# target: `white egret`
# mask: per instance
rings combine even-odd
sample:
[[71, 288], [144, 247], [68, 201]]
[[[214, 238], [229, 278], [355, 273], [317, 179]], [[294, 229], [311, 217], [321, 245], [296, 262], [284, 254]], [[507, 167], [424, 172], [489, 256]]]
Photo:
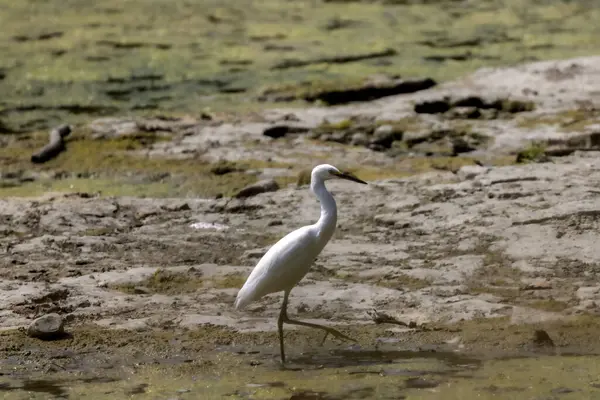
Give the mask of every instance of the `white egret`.
[[342, 172], [335, 167], [327, 164], [315, 166], [311, 174], [311, 189], [320, 201], [321, 211], [319, 220], [314, 224], [300, 228], [286, 235], [270, 248], [254, 268], [243, 286], [238, 293], [235, 303], [235, 308], [239, 311], [252, 302], [268, 294], [283, 291], [284, 295], [278, 321], [278, 329], [280, 345], [281, 361], [285, 364], [285, 354], [283, 336], [283, 327], [284, 323], [320, 329], [326, 332], [325, 339], [329, 333], [341, 339], [354, 340], [332, 328], [321, 325], [289, 319], [287, 313], [288, 298], [291, 290], [307, 273], [313, 262], [323, 249], [334, 233], [337, 221], [337, 206], [334, 198], [325, 186], [325, 181], [331, 179], [343, 179], [365, 184], [367, 183], [347, 172]]

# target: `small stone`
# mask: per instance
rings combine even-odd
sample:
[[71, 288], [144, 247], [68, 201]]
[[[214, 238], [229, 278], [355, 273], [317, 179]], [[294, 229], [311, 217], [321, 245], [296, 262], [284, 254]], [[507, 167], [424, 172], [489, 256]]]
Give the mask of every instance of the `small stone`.
[[373, 134], [376, 135], [387, 135], [393, 132], [394, 130], [393, 126], [388, 124], [384, 124], [386, 125], [382, 125], [376, 128]]
[[101, 118], [91, 122], [88, 126], [92, 132], [92, 139], [103, 139], [129, 135], [138, 132], [138, 124], [133, 120], [129, 119], [107, 118]]
[[234, 195], [234, 198], [243, 198], [252, 197], [262, 193], [273, 192], [279, 190], [279, 184], [275, 180], [271, 179], [259, 181], [244, 188]]
[[447, 113], [449, 118], [458, 119], [477, 119], [481, 117], [481, 112], [479, 108], [475, 107], [455, 107]]
[[77, 308], [86, 308], [91, 306], [91, 303], [88, 299], [84, 300], [77, 305]]
[[263, 135], [276, 139], [286, 136], [288, 134], [301, 133], [305, 133], [309, 131], [309, 129], [305, 127], [301, 126], [281, 125], [276, 125], [265, 129], [263, 132]]
[[374, 221], [379, 225], [389, 226], [393, 226], [398, 222], [399, 218], [395, 213], [388, 213], [384, 214], [379, 214], [374, 217]]
[[357, 132], [352, 135], [350, 143], [355, 146], [364, 146], [368, 145], [369, 141], [368, 137], [365, 133], [361, 132]]
[[587, 299], [589, 300], [584, 300], [580, 301], [578, 308], [582, 310], [591, 310], [597, 307], [596, 301], [592, 300]]
[[348, 132], [344, 131], [337, 131], [339, 132], [334, 132], [331, 134], [330, 141], [331, 141], [344, 144], [348, 142], [349, 140], [349, 136]]
[[59, 315], [55, 313], [51, 313], [38, 318], [32, 322], [27, 331], [28, 336], [46, 340], [58, 339], [64, 335], [64, 319]]
[[402, 131], [396, 131], [392, 125], [382, 125], [377, 128], [374, 132], [371, 140], [371, 144], [377, 145], [381, 146], [385, 148], [390, 148], [392, 144], [395, 140], [402, 140]]
[[405, 381], [406, 388], [427, 389], [434, 388], [438, 386], [440, 382], [438, 381], [433, 380], [429, 380], [419, 377], [413, 377], [415, 378], [410, 378]]
[[164, 206], [163, 208], [168, 211], [176, 212], [181, 211], [188, 211], [191, 209], [188, 203], [186, 202], [182, 202], [176, 201], [174, 202]]
[[467, 165], [460, 168], [457, 172], [457, 176], [462, 180], [472, 180], [479, 176], [484, 174], [488, 172], [489, 168], [481, 166], [475, 165]]
[[148, 386], [148, 384], [144, 383], [140, 384], [139, 384], [129, 389], [126, 389], [125, 392], [129, 395], [142, 394], [146, 393], [146, 390]]
[[459, 137], [460, 138], [456, 138], [452, 139], [452, 147], [453, 155], [457, 155], [459, 154], [471, 152], [477, 149], [468, 142], [470, 141], [468, 141], [463, 138]]
[[133, 288], [133, 293], [136, 294], [150, 294], [150, 292], [148, 288], [141, 286], [137, 286]]
[[297, 310], [296, 308], [297, 313], [303, 313], [309, 311], [309, 309], [310, 309], [308, 305], [304, 303], [301, 303], [298, 307], [297, 305]]
[[332, 141], [332, 135], [328, 133], [326, 133], [319, 136], [318, 139], [325, 142], [330, 141]]
[[220, 162], [211, 168], [211, 173], [218, 176], [227, 174], [233, 172], [237, 170], [233, 164], [228, 163], [224, 162]]
[[381, 152], [385, 151], [386, 149], [387, 148], [379, 144], [375, 144], [373, 143], [369, 145], [368, 148], [374, 151]]
[[293, 394], [289, 398], [289, 400], [315, 400], [324, 399], [328, 398], [326, 393], [324, 392], [304, 391], [300, 391], [302, 392], [297, 392]]
[[421, 130], [417, 131], [408, 131], [403, 134], [403, 140], [409, 148], [421, 143], [428, 141], [433, 140], [432, 136], [432, 132], [429, 130]]
[[451, 105], [448, 99], [444, 99], [442, 100], [426, 101], [419, 103], [414, 106], [414, 110], [416, 113], [433, 114], [443, 113], [451, 109]]
[[284, 125], [277, 125], [265, 129], [263, 132], [263, 135], [273, 138], [280, 138], [285, 136], [289, 131], [290, 130], [288, 126]]
[[575, 390], [568, 388], [564, 387], [560, 387], [558, 388], [552, 389], [551, 393], [556, 394], [566, 394], [574, 392]]
[[552, 288], [552, 283], [549, 281], [545, 279], [539, 279], [525, 285], [522, 290], [547, 290]]
[[538, 346], [545, 347], [554, 347], [555, 345], [553, 341], [549, 335], [545, 330], [536, 330], [534, 333], [533, 343]]
[[454, 337], [450, 339], [445, 342], [447, 344], [454, 345], [456, 345], [460, 344], [461, 340], [462, 340], [460, 336], [454, 336]]

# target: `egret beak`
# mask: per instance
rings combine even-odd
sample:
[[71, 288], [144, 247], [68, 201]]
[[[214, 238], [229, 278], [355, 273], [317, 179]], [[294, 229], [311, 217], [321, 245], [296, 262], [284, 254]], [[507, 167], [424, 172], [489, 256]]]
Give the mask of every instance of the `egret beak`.
[[338, 178], [347, 180], [363, 184], [367, 184], [368, 183], [360, 179], [353, 174], [349, 172], [341, 172], [339, 173], [334, 173]]

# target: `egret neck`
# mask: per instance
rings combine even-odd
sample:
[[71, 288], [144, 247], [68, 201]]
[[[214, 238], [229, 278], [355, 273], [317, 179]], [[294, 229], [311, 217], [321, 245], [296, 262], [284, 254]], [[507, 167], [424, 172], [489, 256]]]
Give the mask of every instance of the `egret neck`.
[[317, 236], [324, 247], [335, 231], [337, 220], [337, 207], [335, 199], [327, 189], [323, 180], [317, 177], [313, 177], [311, 184], [311, 189], [319, 200], [321, 209], [321, 214], [319, 219], [315, 225], [317, 229]]

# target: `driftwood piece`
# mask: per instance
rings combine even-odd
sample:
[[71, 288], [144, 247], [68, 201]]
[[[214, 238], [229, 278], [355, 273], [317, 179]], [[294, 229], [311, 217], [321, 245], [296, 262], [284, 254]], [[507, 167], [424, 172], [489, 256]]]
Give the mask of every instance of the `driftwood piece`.
[[71, 133], [71, 127], [68, 125], [62, 125], [50, 131], [49, 138], [49, 143], [36, 153], [31, 156], [31, 161], [34, 163], [43, 163], [57, 156], [61, 152], [66, 149], [65, 148], [64, 138]]

